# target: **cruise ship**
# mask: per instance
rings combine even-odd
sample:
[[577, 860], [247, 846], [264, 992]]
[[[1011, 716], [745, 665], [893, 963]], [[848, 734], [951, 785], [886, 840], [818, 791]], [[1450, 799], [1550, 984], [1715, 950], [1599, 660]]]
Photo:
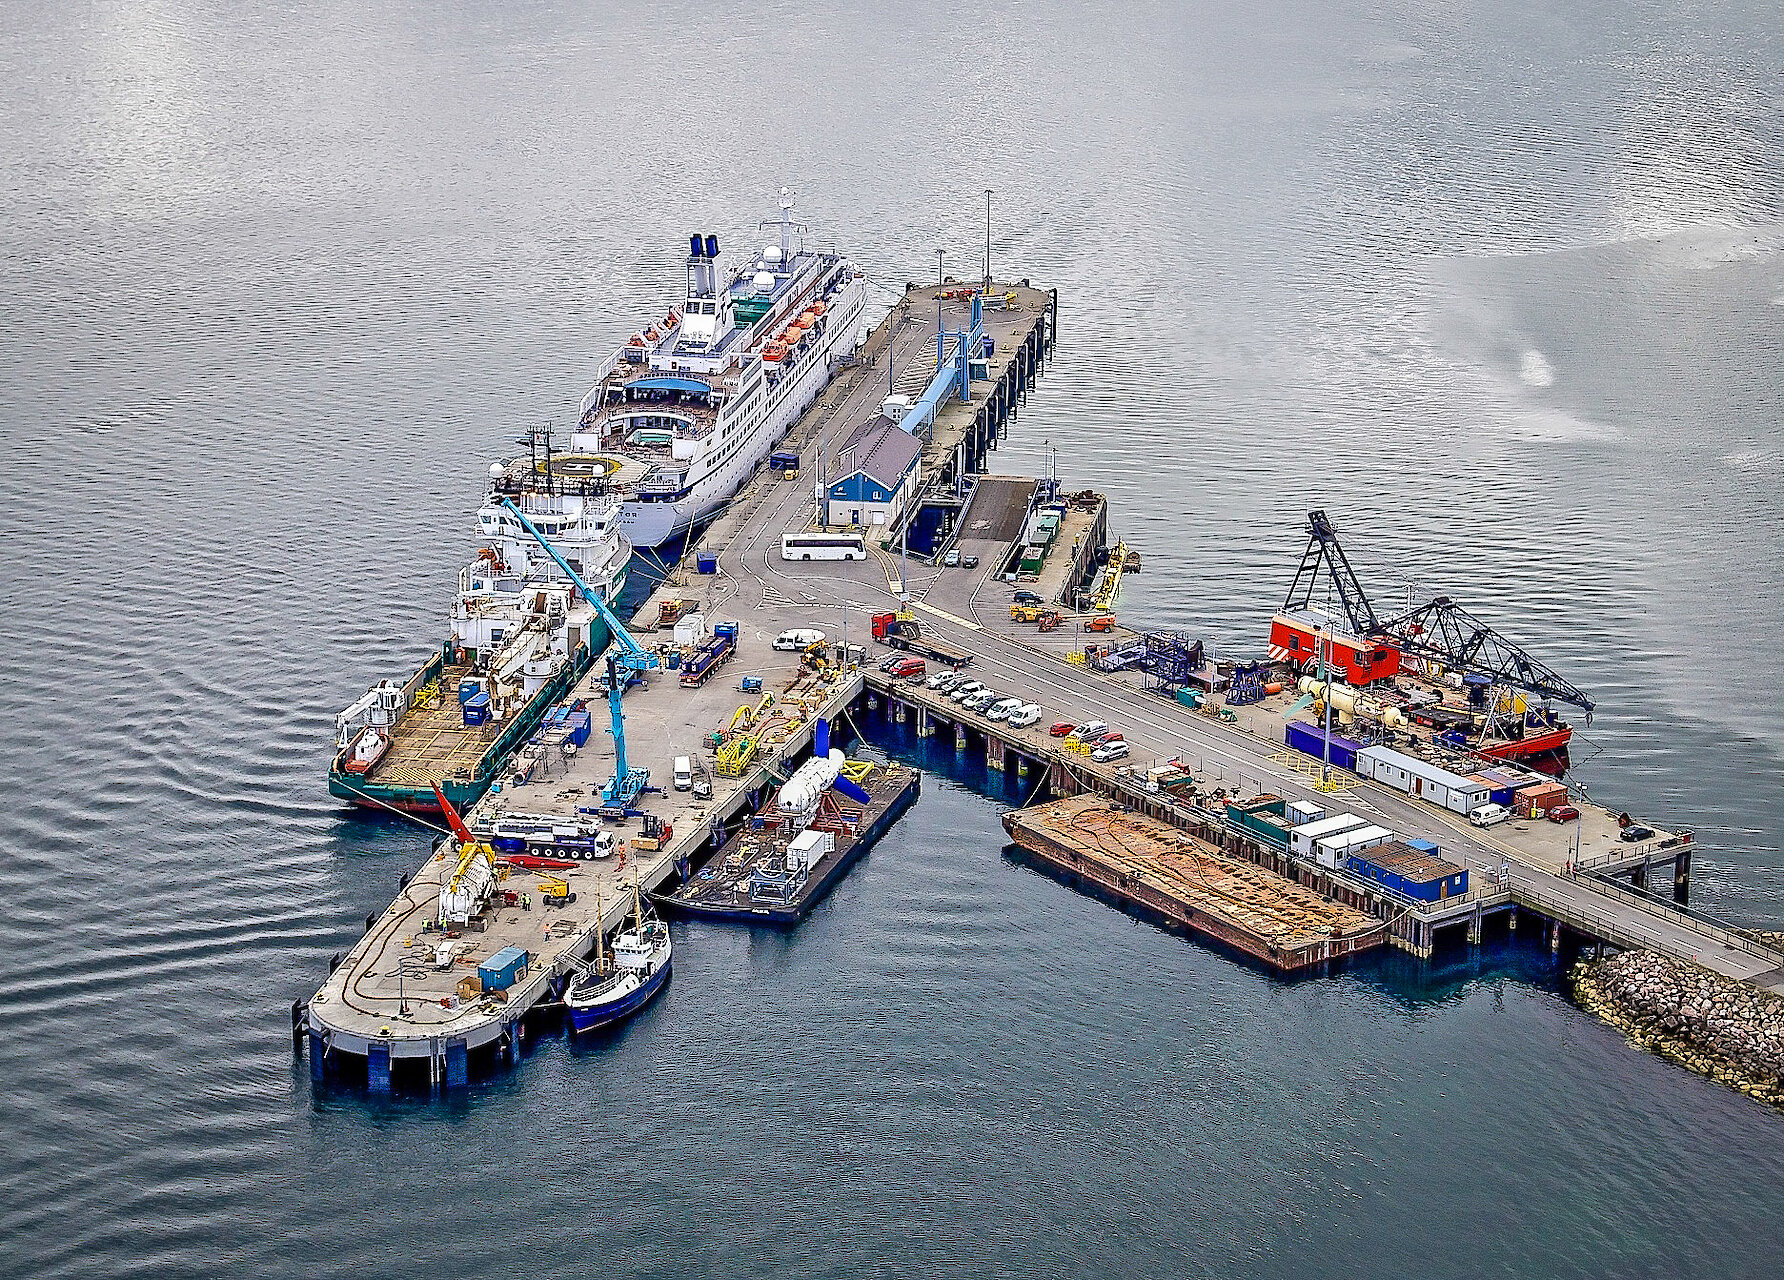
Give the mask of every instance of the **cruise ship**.
[[858, 346], [865, 305], [865, 280], [849, 260], [834, 252], [808, 250], [784, 191], [779, 221], [760, 224], [778, 230], [778, 240], [744, 256], [734, 270], [721, 269], [717, 236], [690, 234], [685, 296], [661, 318], [634, 333], [605, 363], [583, 402], [569, 445], [590, 481], [605, 481], [621, 500], [620, 531], [635, 547], [657, 547], [715, 515], [770, 453], [802, 411], [827, 387], [840, 361]]

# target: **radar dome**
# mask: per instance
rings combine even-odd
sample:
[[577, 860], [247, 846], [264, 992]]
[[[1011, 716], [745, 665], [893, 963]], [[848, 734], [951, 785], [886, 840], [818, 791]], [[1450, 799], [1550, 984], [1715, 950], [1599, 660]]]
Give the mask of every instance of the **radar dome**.
[[757, 293], [764, 294], [770, 293], [774, 287], [775, 277], [771, 272], [764, 270], [756, 273], [753, 278], [753, 286]]
[[779, 264], [782, 260], [782, 251], [778, 245], [768, 245], [763, 252], [763, 258], [766, 263], [773, 264]]
[[492, 479], [500, 478], [505, 473], [505, 465], [500, 461], [489, 464], [489, 474]]

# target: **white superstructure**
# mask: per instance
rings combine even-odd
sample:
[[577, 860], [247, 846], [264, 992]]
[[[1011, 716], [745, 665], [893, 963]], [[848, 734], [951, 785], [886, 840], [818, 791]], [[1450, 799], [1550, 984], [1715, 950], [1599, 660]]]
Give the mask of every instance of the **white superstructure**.
[[621, 532], [635, 546], [656, 547], [715, 513], [765, 460], [798, 416], [828, 385], [838, 361], [855, 350], [863, 318], [866, 282], [847, 259], [834, 252], [807, 251], [791, 214], [792, 204], [782, 200], [777, 239], [726, 273], [721, 272], [716, 236], [691, 235], [685, 297], [661, 320], [635, 333], [607, 362], [584, 400], [570, 446], [601, 470], [621, 499]]

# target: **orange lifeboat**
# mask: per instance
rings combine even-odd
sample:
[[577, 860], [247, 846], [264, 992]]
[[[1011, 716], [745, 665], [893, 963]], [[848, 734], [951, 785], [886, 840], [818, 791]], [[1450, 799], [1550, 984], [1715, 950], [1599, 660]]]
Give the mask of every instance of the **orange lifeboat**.
[[822, 316], [828, 309], [828, 304], [822, 301], [818, 301], [810, 305], [806, 310], [811, 314], [815, 316]]
[[776, 341], [768, 344], [764, 347], [762, 358], [766, 363], [779, 363], [784, 360], [787, 354], [787, 346], [783, 343]]
[[654, 343], [658, 341], [661, 336], [657, 328], [653, 326], [645, 331], [645, 338], [650, 343]]
[[645, 339], [641, 333], [634, 333], [629, 340], [628, 345], [634, 347], [643, 347], [645, 344]]

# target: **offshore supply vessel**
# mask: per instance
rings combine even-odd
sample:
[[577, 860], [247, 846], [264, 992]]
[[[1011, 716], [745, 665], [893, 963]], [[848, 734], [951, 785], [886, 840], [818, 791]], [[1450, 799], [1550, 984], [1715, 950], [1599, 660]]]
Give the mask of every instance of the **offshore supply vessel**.
[[565, 575], [537, 549], [504, 504], [512, 503], [542, 530], [549, 530], [567, 560], [608, 604], [616, 603], [625, 582], [631, 548], [619, 531], [619, 501], [605, 486], [569, 478], [547, 466], [518, 468], [495, 464], [488, 502], [477, 512], [482, 545], [475, 560], [460, 573], [445, 640], [402, 685], [383, 680], [337, 716], [329, 792], [360, 807], [422, 813], [439, 813], [435, 784], [461, 813], [483, 797], [519, 747], [533, 735], [554, 705], [566, 697], [611, 639], [606, 626]]
[[581, 404], [579, 420], [569, 442], [581, 468], [607, 482], [622, 501], [621, 532], [636, 547], [655, 548], [714, 515], [765, 460], [802, 411], [828, 386], [839, 364], [859, 343], [865, 303], [865, 280], [849, 260], [834, 252], [807, 250], [784, 190], [779, 221], [760, 225], [778, 229], [778, 238], [721, 277], [717, 236], [690, 234], [684, 296], [664, 316], [633, 333], [605, 362]]

